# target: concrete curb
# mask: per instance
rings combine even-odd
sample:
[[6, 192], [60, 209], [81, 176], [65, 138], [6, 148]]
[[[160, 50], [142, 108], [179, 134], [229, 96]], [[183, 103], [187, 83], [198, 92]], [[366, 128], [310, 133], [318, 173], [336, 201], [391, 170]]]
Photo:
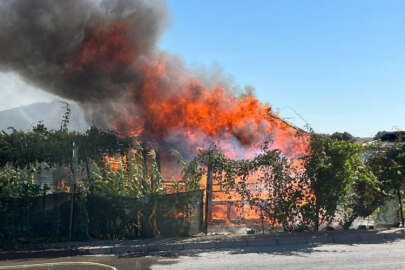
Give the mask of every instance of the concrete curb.
[[76, 243], [67, 247], [21, 250], [0, 251], [0, 260], [11, 259], [33, 258], [56, 257], [83, 255], [101, 255], [114, 254], [122, 256], [130, 254], [141, 255], [145, 255], [163, 252], [178, 252], [198, 250], [212, 250], [235, 249], [254, 247], [279, 247], [291, 245], [308, 245], [331, 244], [342, 244], [373, 243], [390, 242], [401, 239], [405, 239], [405, 232], [403, 231], [393, 233], [389, 233], [370, 231], [350, 231], [315, 233], [297, 233], [293, 234], [283, 233], [271, 235], [259, 235], [249, 236], [243, 235], [224, 238], [217, 238], [208, 236], [195, 239], [189, 238], [166, 240], [145, 241], [145, 244], [138, 240], [134, 241], [124, 241], [118, 244], [111, 242], [100, 245], [85, 246]]

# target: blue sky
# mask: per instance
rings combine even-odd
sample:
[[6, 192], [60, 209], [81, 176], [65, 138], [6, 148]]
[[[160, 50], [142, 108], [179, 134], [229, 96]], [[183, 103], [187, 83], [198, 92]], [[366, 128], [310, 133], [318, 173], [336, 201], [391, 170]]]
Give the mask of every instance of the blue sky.
[[270, 1], [262, 0], [252, 1], [220, 0], [189, 1], [169, 0], [168, 4], [171, 15], [171, 23], [161, 42], [162, 48], [183, 58], [190, 67], [220, 65], [226, 75], [230, 75], [238, 85], [254, 85], [256, 94], [263, 102], [271, 104], [273, 108], [288, 120], [301, 127], [306, 123], [292, 111], [298, 112], [317, 132], [347, 131], [358, 136], [372, 136], [379, 130], [405, 129], [405, 51], [405, 1], [376, 1], [370, 0], [342, 1], [301, 1]]

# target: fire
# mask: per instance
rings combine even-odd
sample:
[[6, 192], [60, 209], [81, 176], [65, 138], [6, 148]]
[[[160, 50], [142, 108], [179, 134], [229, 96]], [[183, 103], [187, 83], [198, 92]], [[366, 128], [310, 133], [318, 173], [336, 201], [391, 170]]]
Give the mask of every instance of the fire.
[[[263, 104], [250, 93], [240, 96], [232, 95], [226, 85], [206, 86], [196, 78], [185, 78], [179, 75], [177, 70], [173, 71], [165, 57], [161, 55], [158, 60], [145, 67], [144, 74], [144, 82], [140, 89], [135, 89], [130, 97], [134, 105], [133, 110], [126, 111], [115, 119], [114, 125], [120, 133], [127, 136], [135, 135], [148, 138], [157, 141], [170, 141], [187, 147], [184, 151], [192, 154], [214, 143], [230, 158], [252, 158], [265, 140], [273, 141], [273, 148], [278, 148], [283, 152], [293, 156], [302, 154], [306, 151], [307, 139], [303, 136], [297, 130], [273, 115], [270, 107]], [[172, 85], [167, 85], [167, 82], [176, 82]], [[141, 113], [141, 118], [137, 112]]]
[[[273, 139], [276, 147], [288, 152], [292, 143], [297, 147], [298, 138], [290, 139], [298, 133], [272, 116], [270, 107], [264, 105], [251, 94], [238, 97], [230, 94], [225, 85], [204, 86], [197, 78], [189, 78], [182, 81], [176, 93], [168, 97], [162, 95], [158, 82], [163, 81], [167, 76], [171, 79], [176, 78], [176, 74], [172, 74], [164, 58], [160, 58], [158, 62], [147, 67], [147, 82], [143, 87], [142, 94], [140, 100], [141, 104], [145, 104], [146, 121], [152, 124], [143, 130], [146, 135], [158, 139], [167, 137], [170, 133], [174, 133], [184, 138], [193, 149], [204, 146], [204, 142], [215, 142], [229, 157], [238, 158], [252, 157], [259, 146], [265, 139]], [[243, 150], [238, 155], [237, 150]], [[301, 149], [293, 149], [294, 152]]]
[[121, 96], [124, 104], [115, 108], [111, 120], [111, 125], [119, 134], [165, 144], [179, 145], [183, 153], [191, 156], [201, 149], [214, 144], [230, 158], [251, 158], [257, 153], [264, 141], [270, 140], [273, 148], [279, 149], [288, 156], [299, 156], [306, 152], [308, 141], [307, 136], [301, 136], [300, 132], [283, 121], [272, 112], [271, 107], [262, 103], [251, 93], [236, 94], [232, 92], [228, 84], [216, 82], [206, 82], [196, 76], [177, 59], [169, 54], [155, 52], [148, 55], [137, 55], [137, 46], [131, 38], [125, 21], [117, 21], [109, 25], [105, 25], [89, 30], [74, 61], [74, 73], [80, 73], [90, 70], [106, 76], [127, 76], [140, 77], [137, 84], [129, 83], [122, 86], [128, 88]]
[[126, 169], [127, 165], [127, 161], [126, 156], [121, 157], [117, 157], [105, 156], [104, 159], [104, 163], [108, 165], [113, 171], [118, 172], [122, 170]]
[[[84, 71], [96, 72], [100, 76], [119, 77], [128, 78], [132, 76], [138, 79], [133, 81], [129, 79], [121, 86], [125, 89], [111, 112], [111, 125], [121, 136], [129, 136], [154, 145], [161, 154], [161, 167], [163, 178], [168, 180], [179, 179], [179, 169], [167, 153], [170, 148], [178, 150], [187, 158], [191, 158], [200, 150], [215, 144], [228, 158], [241, 159], [251, 158], [261, 151], [264, 142], [269, 141], [271, 149], [278, 149], [293, 161], [293, 166], [300, 167], [300, 162], [293, 160], [308, 153], [309, 136], [285, 122], [273, 112], [270, 106], [262, 103], [251, 92], [238, 94], [233, 93], [229, 84], [218, 82], [208, 82], [200, 78], [182, 64], [180, 60], [166, 53], [154, 51], [147, 55], [137, 55], [137, 45], [131, 39], [124, 21], [118, 21], [112, 24], [89, 30], [74, 61], [72, 76], [76, 76]], [[257, 212], [246, 206], [241, 210], [237, 205], [241, 198], [236, 192], [226, 193], [219, 184], [213, 184], [213, 196], [212, 221], [228, 221], [234, 219], [257, 220], [261, 217]], [[115, 170], [119, 170], [123, 163], [113, 158], [106, 158], [106, 162]], [[171, 183], [165, 183], [167, 192], [174, 192], [175, 188]], [[254, 180], [249, 180], [252, 189], [259, 188]], [[181, 182], [176, 189], [182, 189]], [[205, 179], [201, 179], [203, 187]]]

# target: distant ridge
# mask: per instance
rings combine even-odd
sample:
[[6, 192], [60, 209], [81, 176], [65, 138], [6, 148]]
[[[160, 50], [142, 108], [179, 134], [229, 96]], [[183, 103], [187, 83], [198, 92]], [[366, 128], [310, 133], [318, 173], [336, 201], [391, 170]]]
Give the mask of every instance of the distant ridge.
[[[31, 127], [36, 125], [39, 121], [43, 121], [45, 125], [48, 129], [59, 129], [60, 127], [62, 117], [65, 112], [65, 105], [59, 102], [50, 102], [48, 103], [43, 102], [1, 111], [0, 112], [0, 130], [6, 131], [10, 126], [18, 130], [26, 131]], [[76, 103], [70, 104], [72, 114], [69, 126], [69, 130], [84, 131], [89, 128], [89, 124], [86, 122], [83, 111]]]

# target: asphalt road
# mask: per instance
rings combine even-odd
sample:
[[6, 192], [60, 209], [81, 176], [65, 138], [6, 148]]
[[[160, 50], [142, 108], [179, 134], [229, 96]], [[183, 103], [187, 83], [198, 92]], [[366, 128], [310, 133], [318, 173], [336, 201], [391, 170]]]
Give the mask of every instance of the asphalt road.
[[[332, 244], [316, 246], [306, 245], [293, 245], [276, 248], [269, 248], [261, 247], [241, 249], [233, 249], [218, 251], [187, 251], [180, 254], [166, 254], [162, 256], [135, 257], [129, 256], [122, 257], [110, 256], [84, 256], [48, 259], [39, 259], [0, 261], [0, 270], [6, 269], [45, 270], [82, 270], [114, 269], [110, 266], [120, 270], [173, 269], [179, 270], [200, 269], [219, 269], [223, 270], [232, 269], [281, 269], [285, 270], [292, 269], [382, 269], [386, 270], [397, 269], [405, 269], [405, 239], [391, 243], [373, 244], [340, 245]], [[97, 264], [85, 265], [77, 262], [92, 262]], [[20, 265], [31, 266], [30, 268], [24, 268]], [[64, 266], [58, 263], [71, 263]]]

